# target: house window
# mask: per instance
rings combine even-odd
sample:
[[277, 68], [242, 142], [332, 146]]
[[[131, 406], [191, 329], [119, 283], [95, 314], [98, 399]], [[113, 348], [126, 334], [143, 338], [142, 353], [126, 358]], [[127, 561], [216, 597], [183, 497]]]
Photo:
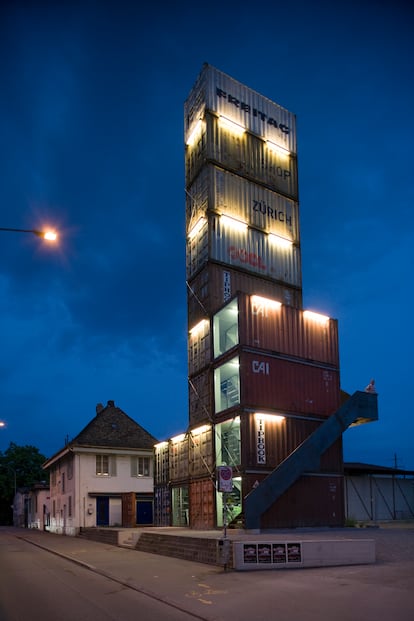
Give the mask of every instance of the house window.
[[70, 460], [67, 465], [67, 477], [68, 479], [72, 479], [73, 477], [73, 462], [74, 461]]
[[116, 476], [116, 460], [115, 456], [109, 455], [96, 455], [96, 476]]
[[55, 517], [56, 515], [56, 502], [57, 501], [53, 500], [52, 507], [52, 516]]
[[72, 517], [72, 496], [69, 496], [68, 499], [68, 517]]
[[131, 456], [131, 476], [134, 477], [143, 477], [143, 476], [147, 477], [151, 476], [151, 457]]
[[65, 493], [65, 473], [63, 472], [61, 476], [62, 492], [63, 493]]

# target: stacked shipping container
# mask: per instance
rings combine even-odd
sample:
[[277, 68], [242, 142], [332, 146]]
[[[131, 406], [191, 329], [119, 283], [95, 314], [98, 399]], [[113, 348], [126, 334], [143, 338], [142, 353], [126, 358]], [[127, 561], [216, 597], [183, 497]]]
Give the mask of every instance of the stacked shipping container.
[[[212, 67], [205, 64], [185, 104], [185, 142], [188, 318], [189, 428], [183, 438], [168, 443], [168, 451], [160, 447], [157, 462], [161, 475], [155, 479], [163, 509], [159, 511], [159, 522], [167, 519], [167, 489], [170, 489], [172, 523], [181, 524], [184, 509], [192, 528], [208, 528], [222, 525], [227, 509], [215, 486], [215, 466], [227, 463], [232, 464], [234, 477], [234, 501], [239, 512], [243, 497], [284, 460], [340, 406], [338, 333], [336, 321], [306, 314], [303, 310], [296, 145], [296, 120], [293, 114]], [[262, 517], [262, 527], [337, 524], [343, 519], [342, 494], [342, 443], [337, 441], [320, 459], [320, 471], [301, 477]]]

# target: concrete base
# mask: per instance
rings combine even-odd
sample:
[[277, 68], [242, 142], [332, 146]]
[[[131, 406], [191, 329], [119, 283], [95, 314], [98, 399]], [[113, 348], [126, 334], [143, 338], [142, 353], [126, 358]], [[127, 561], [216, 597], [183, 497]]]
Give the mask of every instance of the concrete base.
[[333, 566], [375, 563], [376, 559], [375, 540], [334, 539], [332, 540], [305, 540], [289, 542], [285, 540], [280, 542], [272, 541], [246, 541], [233, 543], [233, 568], [237, 570], [258, 570]]

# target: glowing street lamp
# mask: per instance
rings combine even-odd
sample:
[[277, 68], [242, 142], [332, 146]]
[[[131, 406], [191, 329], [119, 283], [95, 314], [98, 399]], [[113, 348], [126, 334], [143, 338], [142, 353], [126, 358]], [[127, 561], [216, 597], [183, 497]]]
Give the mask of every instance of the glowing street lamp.
[[46, 230], [42, 231], [34, 229], [28, 229], [8, 228], [0, 227], [0, 231], [14, 232], [25, 233], [31, 233], [48, 241], [56, 241], [58, 236], [56, 232], [52, 230]]

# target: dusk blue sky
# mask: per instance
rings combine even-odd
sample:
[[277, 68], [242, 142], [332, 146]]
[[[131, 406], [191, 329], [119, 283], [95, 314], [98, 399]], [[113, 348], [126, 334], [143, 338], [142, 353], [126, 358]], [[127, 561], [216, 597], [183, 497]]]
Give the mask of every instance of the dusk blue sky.
[[52, 248], [33, 235], [0, 232], [0, 360], [1, 410], [0, 451], [11, 443], [36, 445], [47, 458], [57, 451], [95, 416], [95, 405], [111, 400], [155, 437], [163, 440], [187, 428], [187, 356], [183, 104], [205, 61], [297, 115], [300, 215], [304, 306], [339, 319], [341, 388], [350, 393], [363, 389], [374, 377], [379, 395], [379, 422], [347, 430], [344, 436], [344, 460], [414, 469], [413, 352], [412, 309], [414, 305], [413, 276], [414, 13], [407, 2], [384, 0], [239, 3], [152, 2], [142, 8], [139, 2], [55, 2], [3, 0], [0, 10], [0, 226], [30, 229], [52, 224], [62, 233], [59, 246]]

